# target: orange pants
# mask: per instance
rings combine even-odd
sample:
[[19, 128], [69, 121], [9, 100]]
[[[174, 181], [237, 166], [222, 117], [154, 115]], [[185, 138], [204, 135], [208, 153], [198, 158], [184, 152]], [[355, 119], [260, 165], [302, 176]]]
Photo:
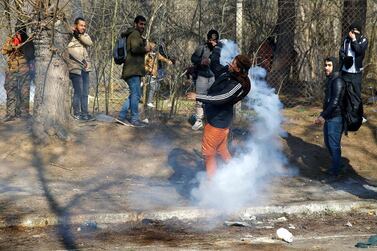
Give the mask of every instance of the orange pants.
[[212, 177], [215, 173], [217, 168], [216, 156], [218, 153], [225, 162], [229, 162], [231, 158], [231, 154], [229, 152], [227, 142], [229, 132], [229, 128], [218, 128], [214, 127], [207, 123], [204, 128], [203, 136], [202, 141], [202, 153], [205, 161], [206, 169], [208, 177]]

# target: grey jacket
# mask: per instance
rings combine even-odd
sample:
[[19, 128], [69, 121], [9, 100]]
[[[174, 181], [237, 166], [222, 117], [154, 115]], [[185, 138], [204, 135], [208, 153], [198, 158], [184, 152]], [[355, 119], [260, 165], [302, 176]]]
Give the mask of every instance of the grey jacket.
[[198, 76], [207, 77], [205, 78], [210, 78], [214, 76], [213, 72], [211, 70], [209, 65], [201, 65], [202, 59], [206, 58], [209, 59], [211, 55], [212, 52], [211, 51], [206, 44], [202, 44], [197, 47], [195, 51], [192, 55], [191, 59], [192, 63], [196, 66]]

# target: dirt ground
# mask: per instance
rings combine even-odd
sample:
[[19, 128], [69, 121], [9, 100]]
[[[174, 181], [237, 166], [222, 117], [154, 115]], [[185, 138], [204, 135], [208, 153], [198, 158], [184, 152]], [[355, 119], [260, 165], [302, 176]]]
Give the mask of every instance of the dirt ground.
[[[192, 131], [187, 121], [187, 116], [181, 116], [167, 121], [153, 121], [148, 128], [132, 128], [113, 123], [100, 122], [74, 123], [72, 127], [72, 140], [64, 143], [57, 140], [47, 146], [35, 145], [30, 131], [31, 122], [17, 121], [0, 125], [0, 162], [28, 175], [27, 170], [31, 167], [37, 167], [35, 172], [43, 172], [48, 182], [68, 180], [73, 183], [88, 178], [88, 184], [107, 179], [136, 179], [141, 178], [155, 180], [172, 178], [178, 173], [169, 163], [184, 161], [188, 166], [203, 169], [200, 159], [200, 149], [201, 131]], [[295, 236], [300, 236], [293, 245], [279, 242], [270, 244], [263, 242], [256, 244], [248, 237], [270, 237], [275, 233], [270, 229], [225, 227], [221, 226], [206, 231], [194, 226], [196, 223], [169, 222], [134, 225], [99, 227], [89, 234], [85, 232], [69, 231], [75, 236], [64, 236], [65, 228], [27, 229], [0, 229], [0, 250], [43, 250], [77, 248], [85, 250], [133, 250], [150, 248], [163, 250], [190, 249], [255, 250], [344, 250], [351, 249], [358, 240], [366, 240], [368, 235], [376, 233], [376, 215], [354, 213], [345, 215], [315, 215], [298, 218], [286, 218], [295, 225], [296, 229], [292, 230]], [[301, 177], [316, 178], [329, 166], [329, 156], [323, 145], [322, 128], [312, 124], [321, 109], [297, 106], [283, 111], [286, 118], [284, 125], [288, 135], [281, 138], [284, 150], [292, 166], [298, 167]], [[364, 108], [368, 120], [359, 131], [343, 137], [342, 144], [343, 161], [347, 168], [347, 174], [377, 185], [377, 106], [369, 106]], [[3, 185], [15, 175], [11, 172], [0, 174]], [[349, 220], [354, 227], [344, 226]], [[5, 206], [0, 201], [1, 211], [5, 210]], [[74, 229], [80, 226], [65, 226]], [[312, 239], [313, 236], [324, 238]]]
[[[358, 213], [340, 214], [325, 213], [314, 215], [288, 216], [277, 215], [259, 216], [256, 224], [250, 223], [249, 227], [227, 226], [220, 223], [216, 225], [209, 222], [183, 222], [176, 220], [171, 220], [163, 222], [153, 221], [146, 221], [142, 223], [124, 225], [100, 225], [87, 229], [83, 226], [68, 226], [61, 228], [51, 227], [47, 228], [7, 229], [0, 229], [0, 250], [58, 250], [67, 249], [74, 250], [78, 249], [83, 250], [180, 250], [261, 250], [267, 251], [278, 250], [330, 250], [334, 251], [353, 250], [356, 243], [365, 241], [374, 234], [377, 226], [377, 215], [368, 213], [362, 214]], [[275, 232], [278, 227], [285, 227], [294, 234], [294, 241], [288, 244], [276, 238]]]

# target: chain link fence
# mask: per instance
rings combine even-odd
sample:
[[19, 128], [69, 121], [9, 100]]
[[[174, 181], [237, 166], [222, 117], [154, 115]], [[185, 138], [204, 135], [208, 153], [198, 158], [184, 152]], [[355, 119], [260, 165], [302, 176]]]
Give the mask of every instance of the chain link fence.
[[[191, 65], [190, 58], [197, 45], [204, 42], [207, 31], [214, 29], [218, 30], [222, 38], [236, 41], [244, 54], [248, 54], [253, 60], [254, 64], [266, 69], [268, 73], [267, 81], [274, 87], [286, 107], [301, 105], [320, 105], [323, 92], [323, 59], [328, 56], [337, 56], [342, 39], [347, 33], [349, 25], [355, 20], [363, 24], [363, 33], [369, 38], [369, 47], [364, 60], [365, 69], [363, 83], [364, 97], [369, 97], [376, 88], [377, 73], [376, 56], [376, 46], [377, 0], [309, 0], [237, 0], [233, 1], [221, 0], [214, 3], [208, 0], [193, 0], [179, 1], [165, 0], [147, 1], [95, 0], [81, 0], [82, 12], [88, 23], [88, 32], [95, 42], [90, 51], [95, 70], [91, 73], [90, 106], [95, 112], [103, 112], [116, 116], [128, 94], [127, 84], [121, 78], [122, 67], [114, 64], [112, 58], [112, 48], [120, 33], [133, 25], [133, 20], [136, 15], [143, 15], [147, 18], [146, 39], [154, 41], [164, 55], [177, 63], [169, 66], [160, 63], [161, 87], [157, 94], [154, 111], [172, 116], [178, 113], [187, 114], [195, 105], [184, 98], [186, 92], [194, 89], [192, 82], [186, 78], [185, 69]], [[4, 108], [5, 94], [2, 74], [0, 78], [0, 95], [1, 107]], [[4, 57], [0, 61], [4, 64]]]

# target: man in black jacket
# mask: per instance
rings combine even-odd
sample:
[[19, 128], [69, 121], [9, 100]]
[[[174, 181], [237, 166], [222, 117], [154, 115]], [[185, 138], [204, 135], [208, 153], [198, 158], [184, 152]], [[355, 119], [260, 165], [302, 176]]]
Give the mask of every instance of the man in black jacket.
[[211, 62], [210, 67], [215, 76], [215, 81], [209, 89], [207, 94], [201, 94], [189, 93], [187, 98], [204, 103], [204, 112], [206, 116], [207, 122], [204, 128], [202, 143], [202, 151], [205, 161], [206, 168], [208, 176], [211, 177], [215, 174], [217, 166], [216, 163], [216, 155], [219, 154], [224, 161], [228, 162], [231, 158], [227, 145], [227, 141], [229, 130], [233, 117], [233, 106], [239, 101], [246, 97], [250, 90], [250, 81], [248, 77], [248, 71], [252, 64], [250, 58], [244, 55], [237, 55], [227, 67], [220, 64], [220, 55], [221, 49], [214, 40], [213, 43], [214, 49], [210, 57]]
[[352, 84], [353, 87], [358, 96], [361, 97], [361, 88], [363, 65], [363, 61], [368, 45], [368, 41], [366, 37], [361, 33], [361, 24], [358, 22], [353, 22], [350, 26], [349, 33], [344, 39], [341, 46], [339, 53], [339, 61], [340, 71], [342, 72], [342, 76], [346, 84]]
[[345, 83], [338, 72], [335, 72], [336, 66], [336, 59], [333, 57], [329, 57], [324, 60], [326, 80], [325, 93], [325, 97], [323, 105], [323, 110], [320, 115], [315, 121], [315, 124], [320, 125], [324, 124], [324, 141], [332, 159], [331, 166], [329, 170], [329, 174], [338, 177], [341, 166], [341, 139], [343, 131], [343, 125], [342, 108], [345, 89]]

